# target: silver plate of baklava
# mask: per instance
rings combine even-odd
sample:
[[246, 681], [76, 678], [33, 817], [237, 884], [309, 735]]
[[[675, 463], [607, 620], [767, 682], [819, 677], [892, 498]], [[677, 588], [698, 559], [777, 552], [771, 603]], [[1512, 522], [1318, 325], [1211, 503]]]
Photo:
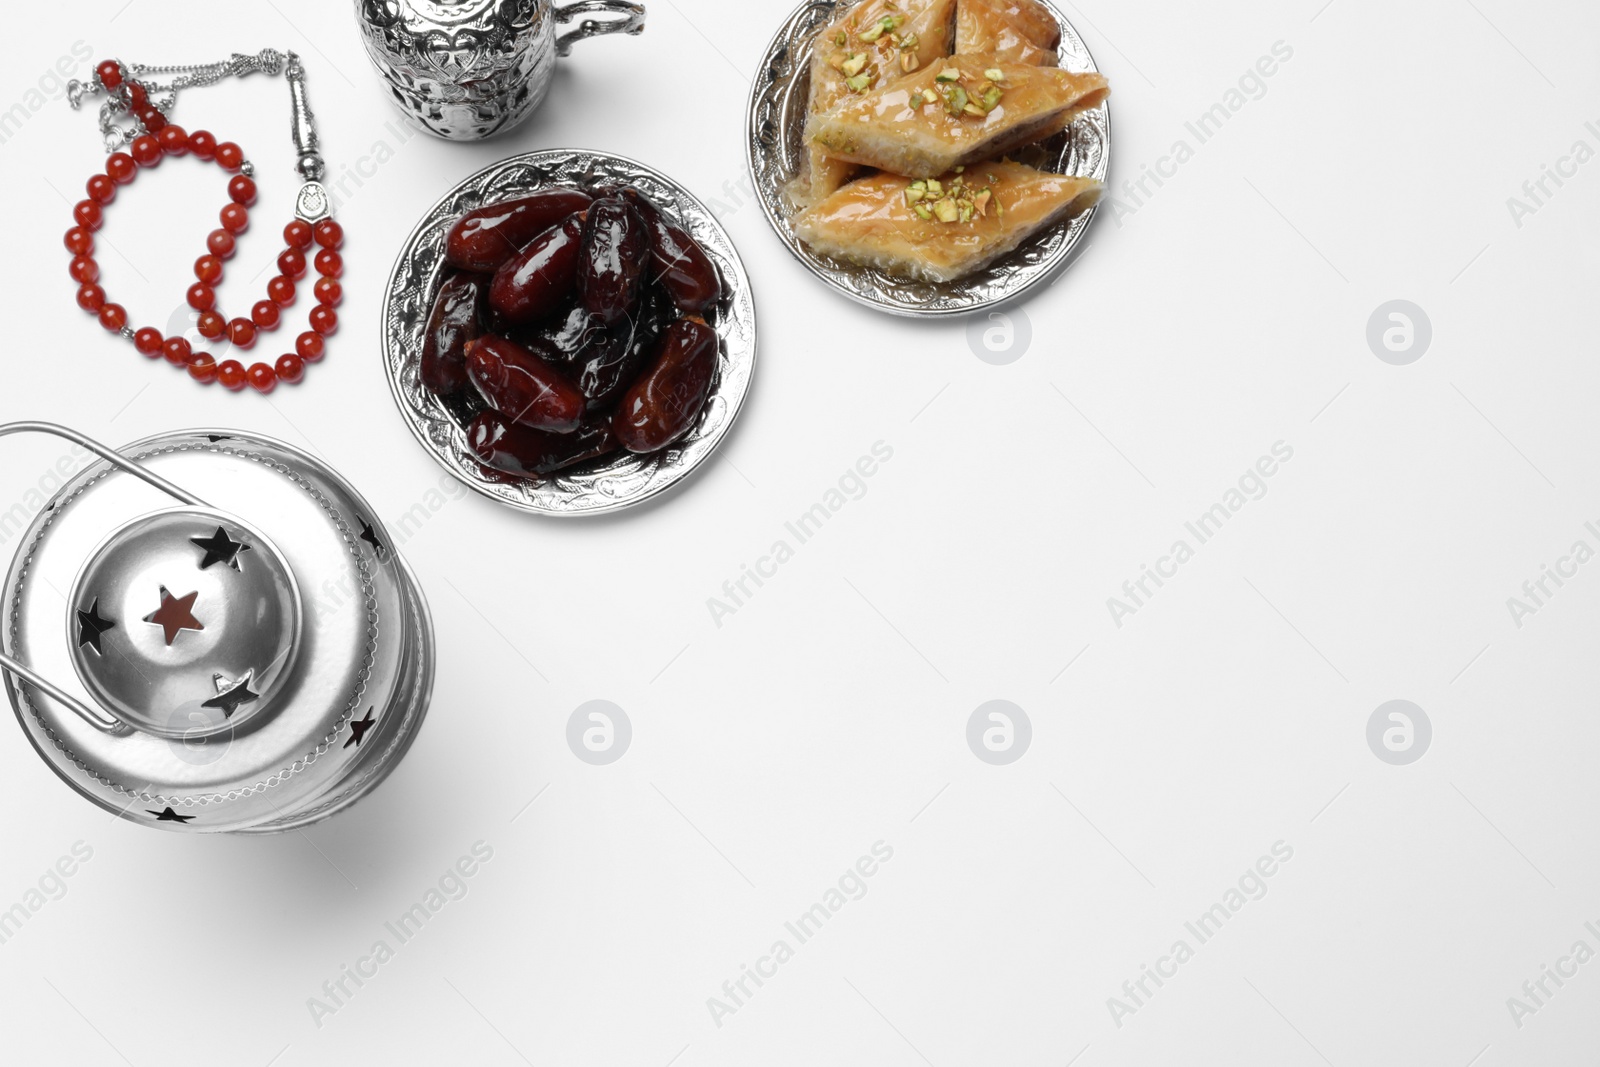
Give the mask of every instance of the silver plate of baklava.
[[963, 315], [1015, 299], [1067, 266], [1092, 221], [1109, 167], [1109, 88], [1078, 33], [1047, 0], [807, 0], [783, 24], [766, 50], [752, 91], [748, 119], [748, 159], [754, 186], [770, 223], [791, 252], [826, 284], [851, 298], [889, 313], [922, 317]]

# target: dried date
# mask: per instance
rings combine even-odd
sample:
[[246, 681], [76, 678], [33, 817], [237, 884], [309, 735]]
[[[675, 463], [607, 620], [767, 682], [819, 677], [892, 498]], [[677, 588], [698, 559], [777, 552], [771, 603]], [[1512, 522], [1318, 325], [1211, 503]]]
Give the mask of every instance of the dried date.
[[585, 407], [584, 398], [573, 385], [545, 360], [522, 346], [503, 338], [490, 335], [471, 342], [467, 352], [467, 364], [470, 380], [489, 406], [514, 421], [532, 428], [557, 433], [570, 432], [579, 426]]
[[500, 413], [491, 411], [476, 416], [467, 431], [468, 445], [483, 463], [501, 472], [532, 477], [542, 476], [617, 450], [619, 446], [609, 420], [603, 418], [586, 422], [570, 433], [556, 434], [533, 429], [510, 420]]
[[613, 421], [618, 441], [632, 453], [657, 452], [678, 440], [693, 426], [708, 398], [716, 370], [718, 347], [716, 332], [701, 318], [694, 316], [677, 319], [662, 340], [647, 371], [626, 393]]
[[580, 392], [585, 396], [590, 412], [608, 407], [615, 403], [636, 379], [672, 322], [678, 317], [671, 298], [661, 289], [652, 287], [640, 304], [636, 313], [610, 329], [604, 342], [593, 345], [577, 365], [575, 380]]
[[648, 233], [654, 280], [667, 289], [679, 311], [684, 314], [700, 314], [712, 305], [720, 295], [721, 285], [715, 266], [700, 246], [684, 230], [672, 224], [655, 204], [636, 190], [630, 189], [625, 194], [645, 224]]
[[584, 228], [582, 258], [579, 269], [578, 288], [582, 306], [608, 326], [614, 325], [633, 311], [639, 295], [649, 253], [649, 243], [644, 224], [625, 197], [611, 196], [597, 201], [588, 211]]
[[580, 265], [585, 215], [577, 214], [539, 234], [516, 256], [500, 267], [491, 284], [489, 303], [494, 313], [506, 324], [523, 324], [562, 313], [572, 296]]
[[420, 377], [425, 387], [441, 398], [458, 394], [468, 386], [465, 349], [467, 344], [481, 336], [480, 314], [488, 280], [480, 274], [458, 273], [446, 278], [436, 299], [426, 328], [420, 366]]
[[447, 263], [462, 270], [492, 274], [521, 251], [535, 237], [574, 214], [586, 210], [593, 201], [585, 192], [568, 189], [549, 189], [518, 199], [485, 206], [466, 213], [452, 227], [447, 237], [445, 253]]

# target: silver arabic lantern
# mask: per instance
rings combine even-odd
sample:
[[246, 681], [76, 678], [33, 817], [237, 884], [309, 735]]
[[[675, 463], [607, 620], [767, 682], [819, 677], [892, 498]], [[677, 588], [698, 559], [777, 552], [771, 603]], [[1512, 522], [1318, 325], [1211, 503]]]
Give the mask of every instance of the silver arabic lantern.
[[387, 776], [414, 740], [431, 698], [435, 654], [431, 618], [417, 584], [367, 503], [328, 466], [280, 442], [235, 431], [187, 431], [146, 439], [117, 452], [53, 423], [0, 424], [0, 436], [35, 431], [67, 438], [100, 457], [60, 489], [35, 518], [17, 550], [4, 587], [5, 618], [0, 663], [21, 727], [42, 757], [79, 794], [126, 819], [173, 831], [264, 833], [304, 826], [354, 804]]

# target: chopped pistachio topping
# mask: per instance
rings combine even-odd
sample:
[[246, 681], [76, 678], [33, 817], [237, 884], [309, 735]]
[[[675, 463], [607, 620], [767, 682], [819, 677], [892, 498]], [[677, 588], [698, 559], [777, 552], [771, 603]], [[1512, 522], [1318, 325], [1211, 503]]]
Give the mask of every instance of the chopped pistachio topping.
[[835, 44], [842, 48], [848, 44], [848, 33], [844, 30], [840, 30], [835, 38]]
[[848, 77], [853, 77], [861, 72], [867, 64], [868, 56], [864, 53], [856, 53], [843, 61], [839, 69]]
[[902, 71], [909, 73], [918, 69], [920, 62], [915, 53], [911, 52], [904, 52], [900, 58], [900, 64]]
[[959, 69], [951, 67], [945, 67], [938, 72], [935, 76], [936, 81], [945, 83], [958, 81], [961, 75]]
[[909, 182], [904, 193], [908, 207], [920, 218], [926, 221], [937, 221], [943, 224], [966, 224], [987, 217], [992, 206], [998, 216], [1003, 215], [1003, 209], [992, 188], [975, 189], [968, 185], [964, 173], [959, 170], [946, 184], [932, 178]]
[[989, 68], [984, 71], [984, 77], [992, 81], [998, 82], [1002, 80], [1004, 76], [1003, 71], [998, 68]]
[[1003, 96], [1003, 89], [989, 81], [983, 81], [970, 89], [946, 77], [948, 69], [936, 75], [936, 88], [948, 114], [954, 117], [968, 116], [984, 118], [998, 106]]
[[908, 34], [902, 35], [898, 38], [898, 47], [903, 51], [910, 51], [916, 49], [920, 43], [919, 35], [913, 32]]
[[847, 87], [853, 91], [860, 92], [865, 91], [872, 83], [872, 77], [868, 74], [863, 73], [847, 78], [846, 83]]
[[896, 29], [900, 24], [899, 16], [887, 15], [880, 19], [860, 35], [861, 40], [868, 43], [875, 42], [886, 33]]

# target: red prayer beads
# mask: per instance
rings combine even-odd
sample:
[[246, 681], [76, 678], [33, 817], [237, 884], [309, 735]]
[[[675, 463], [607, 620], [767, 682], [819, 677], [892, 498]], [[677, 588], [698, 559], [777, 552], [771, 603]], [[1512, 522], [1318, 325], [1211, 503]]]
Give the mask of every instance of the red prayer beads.
[[275, 366], [276, 375], [282, 380], [291, 383], [298, 383], [304, 375], [305, 365], [304, 361], [300, 356], [293, 354], [285, 354], [279, 358]]
[[218, 366], [217, 381], [229, 390], [236, 391], [242, 388], [246, 382], [245, 369], [242, 364], [235, 360], [223, 360]]
[[192, 354], [192, 349], [187, 339], [180, 337], [166, 339], [162, 347], [162, 352], [168, 362], [178, 366], [184, 366]]
[[183, 128], [169, 124], [162, 128], [157, 135], [157, 141], [163, 152], [169, 155], [183, 155], [188, 153], [188, 134]]
[[153, 167], [158, 165], [163, 157], [163, 153], [160, 144], [154, 136], [146, 135], [135, 139], [130, 146], [129, 153], [136, 162], [143, 167]]
[[[267, 283], [265, 300], [254, 303], [249, 317], [228, 319], [217, 308], [216, 288], [223, 281], [226, 260], [234, 256], [237, 235], [249, 229], [249, 208], [257, 201], [257, 184], [245, 170], [244, 152], [235, 142], [220, 142], [207, 130], [190, 133], [172, 123], [149, 101], [149, 89], [130, 79], [117, 61], [107, 59], [96, 67], [97, 80], [114, 98], [120, 93], [145, 130], [123, 151], [111, 153], [103, 170], [85, 183], [86, 198], [73, 206], [74, 226], [65, 233], [64, 244], [73, 257], [68, 272], [78, 286], [76, 302], [108, 331], [131, 337], [137, 351], [151, 359], [163, 358], [202, 384], [218, 383], [234, 392], [248, 386], [266, 395], [280, 382], [297, 383], [303, 379], [307, 364], [322, 360], [327, 336], [338, 328], [335, 308], [342, 300], [342, 227], [330, 218], [313, 224], [297, 217], [283, 228], [285, 248], [276, 261], [280, 272]], [[296, 280], [305, 275], [311, 251], [317, 274], [308, 329], [297, 336], [294, 353], [283, 354], [274, 364], [259, 362], [249, 365], [196, 350], [185, 337], [166, 337], [152, 326], [129, 330], [126, 308], [109, 301], [100, 285], [93, 233], [104, 223], [104, 206], [115, 201], [118, 186], [132, 183], [141, 171], [156, 167], [167, 156], [187, 156], [214, 163], [233, 176], [227, 186], [229, 201], [219, 212], [219, 227], [208, 235], [205, 252], [194, 263], [195, 283], [188, 288], [185, 301], [198, 312], [197, 331], [204, 338], [244, 349], [253, 346], [261, 332], [274, 330], [282, 323], [282, 310], [296, 302]]]
[[276, 370], [264, 363], [255, 363], [250, 366], [246, 372], [248, 383], [254, 388], [263, 394], [271, 392], [277, 383]]
[[86, 283], [80, 286], [77, 295], [77, 301], [80, 307], [91, 313], [97, 314], [105, 304], [105, 293], [99, 285], [92, 283]]
[[215, 137], [209, 131], [199, 130], [189, 135], [189, 150], [195, 157], [205, 161], [213, 161], [217, 144]]
[[116, 195], [116, 182], [111, 177], [104, 173], [93, 175], [86, 184], [86, 191], [89, 198], [102, 205], [112, 202]]
[[213, 311], [201, 312], [197, 322], [197, 330], [204, 337], [211, 340], [217, 340], [223, 337], [226, 331], [226, 319], [222, 316]]

